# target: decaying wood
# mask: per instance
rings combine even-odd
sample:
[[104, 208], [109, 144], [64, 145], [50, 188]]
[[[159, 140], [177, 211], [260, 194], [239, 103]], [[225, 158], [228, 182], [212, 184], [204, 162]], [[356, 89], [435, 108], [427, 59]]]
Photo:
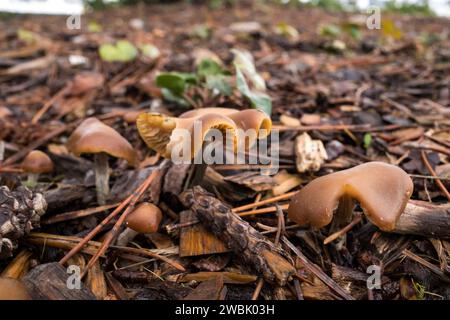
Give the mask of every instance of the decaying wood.
[[65, 271], [67, 270], [58, 263], [49, 263], [40, 265], [31, 270], [24, 278], [23, 280], [33, 300], [94, 300], [96, 299], [93, 293], [81, 282], [79, 284], [81, 288], [76, 290], [70, 289], [67, 284], [69, 279], [70, 274]]
[[407, 205], [403, 213], [400, 217], [393, 232], [405, 234], [414, 234], [429, 237], [449, 239], [450, 237], [450, 204], [437, 205], [423, 201], [410, 200]]
[[3, 271], [1, 274], [1, 277], [6, 277], [16, 279], [20, 279], [23, 275], [27, 273], [30, 267], [30, 261], [32, 254], [32, 252], [26, 249], [24, 249], [15, 257]]
[[[185, 227], [181, 229], [180, 236], [180, 249], [179, 253], [181, 257], [194, 256], [207, 254], [222, 253], [230, 251], [225, 244], [209, 231], [201, 224], [196, 224], [194, 225]], [[197, 220], [197, 214], [191, 210], [181, 211], [179, 215], [181, 224]]]
[[180, 199], [184, 206], [196, 212], [199, 219], [210, 230], [219, 238], [226, 243], [231, 250], [242, 258], [242, 262], [263, 276], [266, 281], [284, 286], [287, 282], [296, 271], [292, 263], [292, 258], [282, 249], [276, 246], [258, 232], [245, 221], [232, 212], [230, 207], [226, 205], [207, 192], [199, 186], [196, 186], [181, 195]]
[[84, 200], [86, 202], [92, 201], [95, 197], [95, 188], [89, 188], [83, 185], [69, 184], [64, 185], [58, 185], [58, 187], [44, 192], [44, 196], [47, 202], [49, 211], [65, 208], [69, 206], [75, 202], [79, 202]]
[[98, 300], [102, 300], [106, 297], [107, 293], [107, 287], [105, 277], [103, 272], [99, 261], [96, 261], [92, 268], [88, 270], [87, 276], [86, 283]]
[[192, 273], [183, 275], [177, 279], [177, 282], [189, 282], [193, 280], [200, 282], [210, 280], [218, 277], [222, 277], [224, 283], [231, 284], [245, 284], [255, 282], [257, 279], [257, 277], [253, 275], [249, 275], [231, 272], [200, 272], [196, 273]]

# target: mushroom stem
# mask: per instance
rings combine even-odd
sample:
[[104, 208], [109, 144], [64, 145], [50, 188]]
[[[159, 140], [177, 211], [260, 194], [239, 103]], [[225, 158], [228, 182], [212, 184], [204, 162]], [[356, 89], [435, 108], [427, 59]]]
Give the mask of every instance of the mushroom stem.
[[28, 173], [27, 184], [28, 187], [32, 188], [37, 185], [39, 174], [40, 173]]
[[108, 155], [103, 152], [94, 155], [95, 169], [95, 177], [97, 197], [97, 201], [99, 205], [106, 205], [106, 200], [109, 194], [109, 174]]
[[354, 206], [354, 202], [351, 196], [347, 195], [345, 195], [340, 198], [337, 210], [333, 220], [332, 227], [331, 229], [334, 231], [343, 227], [349, 224], [352, 220]]
[[127, 246], [127, 244], [133, 240], [139, 233], [128, 227], [118, 236], [116, 244], [118, 246]]

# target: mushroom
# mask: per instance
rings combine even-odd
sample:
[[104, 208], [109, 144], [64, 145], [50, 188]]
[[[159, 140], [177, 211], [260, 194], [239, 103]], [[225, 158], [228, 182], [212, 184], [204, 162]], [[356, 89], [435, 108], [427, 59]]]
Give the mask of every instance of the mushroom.
[[108, 155], [113, 157], [125, 159], [130, 165], [134, 165], [136, 160], [136, 155], [134, 150], [130, 143], [115, 130], [94, 117], [91, 117], [84, 120], [76, 129], [69, 138], [66, 145], [69, 151], [78, 156], [82, 154], [94, 154], [95, 170], [95, 176], [97, 196], [97, 200], [100, 205], [105, 205], [109, 192], [109, 176]]
[[145, 202], [141, 204], [132, 212], [128, 216], [126, 220], [126, 224], [127, 228], [118, 236], [117, 245], [120, 246], [126, 246], [136, 235], [141, 234], [153, 233], [157, 231], [160, 223], [162, 219], [162, 214], [160, 209], [156, 206], [154, 204]]
[[[156, 113], [143, 113], [137, 119], [137, 127], [140, 134], [143, 139], [150, 148], [160, 153], [163, 157], [170, 158], [171, 156], [173, 147], [179, 142], [173, 134], [176, 129], [184, 129], [188, 130], [191, 138], [191, 159], [195, 157], [200, 150], [203, 142], [209, 130], [214, 129], [218, 129], [224, 133], [229, 130], [233, 136], [233, 147], [236, 152], [235, 145], [240, 142], [238, 129], [244, 130], [253, 129], [258, 133], [256, 138], [265, 138], [270, 132], [272, 123], [270, 118], [264, 113], [258, 110], [251, 109], [240, 111], [228, 108], [203, 108], [185, 112], [177, 118], [171, 117]], [[201, 123], [201, 128], [200, 141], [195, 141], [194, 126], [195, 122]], [[245, 144], [248, 148], [254, 142], [254, 139]], [[261, 136], [260, 129], [266, 129]]]
[[21, 281], [11, 278], [4, 277], [0, 277], [0, 300], [32, 300], [25, 286]]
[[344, 208], [342, 215], [352, 214], [353, 207], [348, 201], [354, 199], [358, 201], [368, 219], [382, 230], [387, 231], [393, 230], [398, 219], [402, 213], [413, 191], [413, 183], [408, 174], [396, 166], [380, 162], [369, 162], [352, 168], [317, 178], [304, 187], [292, 199], [288, 211], [288, 217], [301, 226], [309, 225], [316, 228], [320, 228], [329, 224], [333, 218], [333, 214], [338, 205]]
[[28, 175], [27, 185], [31, 187], [35, 186], [37, 183], [39, 175], [43, 173], [48, 173], [53, 171], [54, 166], [52, 161], [48, 155], [41, 151], [37, 150], [32, 150], [34, 151], [29, 152], [22, 162], [21, 167]]

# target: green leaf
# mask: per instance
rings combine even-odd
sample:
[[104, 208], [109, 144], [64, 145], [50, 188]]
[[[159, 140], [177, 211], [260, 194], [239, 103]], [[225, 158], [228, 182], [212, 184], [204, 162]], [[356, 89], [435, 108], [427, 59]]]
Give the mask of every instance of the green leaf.
[[235, 56], [233, 62], [236, 68], [240, 70], [249, 80], [254, 88], [259, 91], [265, 91], [266, 89], [265, 82], [263, 78], [257, 72], [254, 64], [252, 55], [248, 51], [244, 51], [235, 49], [230, 50], [233, 52]]
[[186, 87], [186, 81], [184, 77], [177, 73], [162, 73], [156, 77], [156, 84], [158, 87], [165, 88], [172, 92], [175, 95], [181, 96], [184, 92]]
[[232, 88], [230, 82], [230, 77], [225, 75], [219, 74], [215, 75], [207, 75], [205, 79], [206, 81], [206, 87], [211, 90], [216, 90], [221, 94], [226, 96], [230, 96], [232, 93]]
[[327, 36], [332, 37], [334, 38], [339, 36], [341, 32], [340, 28], [337, 26], [332, 24], [328, 24], [323, 26], [322, 26], [319, 31], [319, 34], [323, 36]]
[[200, 77], [204, 77], [212, 75], [218, 75], [223, 73], [223, 71], [220, 65], [212, 59], [207, 58], [202, 60], [201, 60], [198, 66], [197, 67], [197, 73]]
[[29, 43], [35, 42], [37, 39], [37, 35], [34, 33], [30, 31], [23, 29], [19, 29], [17, 32], [17, 36], [19, 40]]
[[366, 133], [363, 138], [363, 144], [365, 149], [369, 149], [371, 145], [372, 141], [372, 135], [370, 133]]
[[344, 23], [341, 27], [343, 31], [344, 31], [348, 34], [354, 39], [357, 40], [361, 39], [362, 36], [360, 31], [358, 25], [357, 25], [353, 23], [349, 22], [348, 23]]
[[94, 21], [90, 21], [92, 22], [89, 22], [87, 28], [89, 32], [98, 33], [96, 32], [101, 32], [103, 30], [102, 26], [98, 23]]
[[115, 45], [109, 44], [104, 44], [100, 46], [99, 51], [100, 56], [102, 60], [110, 62], [128, 62], [133, 60], [138, 56], [138, 51], [134, 45], [129, 42], [125, 40], [119, 40]]
[[258, 91], [252, 91], [249, 87], [243, 74], [240, 69], [236, 66], [236, 85], [238, 89], [245, 97], [249, 99], [253, 107], [257, 109], [265, 112], [266, 114], [271, 115], [272, 109], [272, 102], [270, 97], [266, 93]]
[[393, 20], [387, 19], [382, 19], [381, 28], [382, 34], [386, 37], [390, 37], [394, 39], [395, 40], [397, 40], [403, 37], [403, 32], [398, 28]]
[[290, 25], [284, 22], [278, 23], [275, 29], [277, 33], [282, 35], [286, 37], [294, 38], [298, 37], [299, 33], [298, 33], [297, 29]]
[[188, 101], [183, 98], [183, 97], [175, 95], [168, 89], [166, 88], [162, 88], [162, 93], [165, 100], [173, 102], [181, 106], [187, 107], [190, 105]]
[[144, 44], [139, 47], [143, 55], [148, 57], [152, 59], [155, 59], [159, 57], [160, 56], [160, 52], [158, 48], [155, 46], [151, 44]]

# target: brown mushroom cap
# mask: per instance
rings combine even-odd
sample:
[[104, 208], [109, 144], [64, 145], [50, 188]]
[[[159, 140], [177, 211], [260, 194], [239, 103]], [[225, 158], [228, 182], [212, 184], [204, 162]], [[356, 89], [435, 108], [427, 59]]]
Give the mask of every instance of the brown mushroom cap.
[[403, 211], [413, 191], [413, 183], [408, 174], [396, 166], [380, 162], [369, 162], [352, 168], [317, 178], [304, 187], [293, 197], [288, 210], [289, 218], [300, 225], [310, 225], [316, 228], [320, 228], [330, 223], [333, 217], [333, 212], [337, 207], [342, 196], [349, 196], [359, 202], [369, 220], [382, 230], [387, 231], [394, 229], [396, 222]]
[[0, 277], [0, 300], [32, 300], [24, 284], [20, 281], [12, 278]]
[[160, 223], [162, 219], [162, 215], [161, 211], [158, 207], [153, 204], [149, 203], [141, 203], [135, 210], [129, 214], [126, 221], [127, 227], [137, 232], [142, 233], [153, 233], [157, 231]]
[[126, 160], [131, 164], [134, 164], [136, 159], [136, 155], [134, 150], [130, 143], [115, 130], [94, 117], [91, 117], [84, 120], [71, 135], [68, 140], [66, 145], [69, 151], [78, 156], [84, 153], [99, 153], [104, 152], [116, 158], [122, 158]]
[[[212, 129], [217, 129], [225, 133], [229, 130], [233, 136], [233, 142], [235, 147], [238, 142], [238, 129], [246, 130], [251, 129], [257, 130], [258, 138], [265, 138], [270, 132], [272, 123], [270, 117], [260, 111], [254, 109], [239, 111], [235, 109], [223, 108], [201, 108], [184, 113], [178, 118], [165, 116], [161, 114], [153, 113], [144, 113], [139, 116], [137, 120], [137, 127], [142, 138], [150, 148], [160, 153], [163, 157], [170, 158], [173, 145], [180, 142], [175, 140], [172, 135], [175, 129], [185, 129], [189, 131], [191, 138], [191, 158], [194, 158], [197, 153], [201, 148], [201, 143], [194, 141], [194, 122], [201, 123], [201, 138], [203, 142], [208, 131]], [[265, 135], [259, 135], [259, 129], [266, 129]], [[246, 145], [248, 146], [255, 141], [251, 141]]]
[[26, 172], [39, 174], [43, 173], [47, 173], [53, 171], [54, 166], [52, 161], [47, 154], [41, 151], [37, 150], [33, 150], [25, 157], [21, 165], [22, 169]]

